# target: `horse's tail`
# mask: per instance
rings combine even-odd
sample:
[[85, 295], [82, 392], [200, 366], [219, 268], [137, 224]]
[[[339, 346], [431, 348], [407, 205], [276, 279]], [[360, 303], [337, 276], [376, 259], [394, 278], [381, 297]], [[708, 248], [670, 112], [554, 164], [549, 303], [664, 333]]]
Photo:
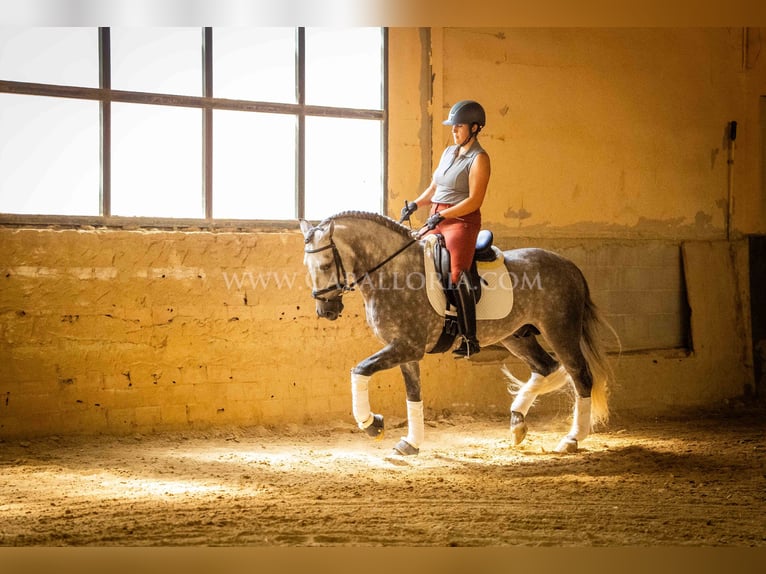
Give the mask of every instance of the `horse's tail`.
[[609, 389], [609, 383], [614, 380], [614, 373], [607, 359], [603, 331], [609, 331], [615, 338], [619, 347], [619, 338], [615, 330], [605, 319], [590, 297], [586, 283], [586, 292], [582, 335], [580, 343], [581, 350], [586, 360], [592, 376], [593, 384], [591, 394], [591, 418], [593, 424], [605, 424], [609, 418], [609, 407], [608, 403]]

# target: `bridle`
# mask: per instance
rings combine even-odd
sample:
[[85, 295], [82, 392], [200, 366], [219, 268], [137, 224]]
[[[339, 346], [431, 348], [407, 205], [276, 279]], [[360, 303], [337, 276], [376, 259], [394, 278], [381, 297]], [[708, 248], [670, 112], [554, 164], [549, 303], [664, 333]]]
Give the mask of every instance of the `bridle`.
[[[330, 249], [332, 249], [334, 263], [336, 268], [335, 276], [337, 279], [335, 284], [318, 290], [312, 290], [312, 297], [316, 300], [325, 302], [329, 302], [340, 297], [346, 292], [353, 291], [357, 284], [365, 278], [379, 269], [396, 257], [417, 241], [417, 238], [413, 238], [391, 255], [380, 262], [363, 273], [360, 278], [350, 282], [341, 257], [333, 238], [331, 236], [329, 244], [322, 247], [311, 249], [307, 247], [303, 251], [308, 254], [318, 253]], [[313, 234], [309, 233], [304, 242], [307, 245], [312, 239]], [[327, 293], [334, 293], [338, 294], [332, 297], [327, 297]], [[344, 278], [342, 284], [339, 280], [341, 276]]]
[[[348, 284], [348, 277], [339, 252], [332, 237], [329, 244], [315, 249], [305, 248], [304, 252], [308, 254], [318, 253], [328, 249], [332, 249], [334, 263], [336, 268], [335, 278], [336, 277], [336, 284], [318, 290], [312, 290], [312, 297], [317, 300], [327, 302], [342, 295], [344, 293], [353, 289], [353, 284]], [[337, 297], [325, 297], [326, 294], [338, 291]], [[306, 245], [311, 239], [311, 234], [305, 241]], [[343, 283], [338, 280], [342, 275]]]

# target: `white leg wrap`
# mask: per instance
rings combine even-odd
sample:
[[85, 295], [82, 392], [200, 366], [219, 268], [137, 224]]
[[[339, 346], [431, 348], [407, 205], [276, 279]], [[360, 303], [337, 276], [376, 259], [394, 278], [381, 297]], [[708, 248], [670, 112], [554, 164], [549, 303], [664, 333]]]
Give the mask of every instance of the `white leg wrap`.
[[537, 373], [532, 373], [529, 379], [521, 388], [517, 393], [511, 406], [511, 411], [515, 411], [520, 413], [525, 416], [533, 403], [538, 396], [558, 389], [568, 382], [569, 379], [568, 374], [562, 366], [557, 370], [545, 377]]
[[581, 398], [577, 395], [576, 399], [572, 426], [568, 436], [580, 441], [586, 438], [590, 432], [591, 408], [591, 398]]
[[366, 429], [373, 421], [369, 400], [368, 385], [371, 377], [354, 373], [352, 371], [351, 378], [352, 403], [353, 415], [360, 429]]
[[539, 388], [543, 383], [545, 378], [541, 375], [533, 372], [529, 379], [516, 394], [511, 406], [511, 411], [518, 412], [526, 416], [531, 406], [539, 394]]
[[419, 448], [424, 438], [424, 413], [422, 401], [412, 402], [408, 400], [407, 403], [408, 430], [408, 435], [402, 438], [415, 448]]

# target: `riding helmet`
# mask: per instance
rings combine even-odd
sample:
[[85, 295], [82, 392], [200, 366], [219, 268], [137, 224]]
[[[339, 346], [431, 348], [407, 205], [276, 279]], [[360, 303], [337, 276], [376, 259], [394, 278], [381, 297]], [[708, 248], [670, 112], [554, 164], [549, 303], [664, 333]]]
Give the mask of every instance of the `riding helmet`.
[[466, 125], [478, 124], [480, 129], [484, 127], [486, 122], [486, 118], [485, 111], [481, 105], [477, 102], [472, 100], [462, 100], [453, 105], [449, 113], [448, 119], [442, 122], [445, 125], [468, 124]]

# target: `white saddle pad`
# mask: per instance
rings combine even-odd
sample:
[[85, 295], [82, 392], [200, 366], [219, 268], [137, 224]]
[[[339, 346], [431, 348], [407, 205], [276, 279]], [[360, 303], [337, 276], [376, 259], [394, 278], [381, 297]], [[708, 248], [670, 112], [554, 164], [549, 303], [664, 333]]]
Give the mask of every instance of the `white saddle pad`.
[[[496, 246], [491, 247], [497, 256], [490, 262], [477, 262], [477, 269], [482, 279], [482, 295], [476, 309], [477, 320], [495, 320], [505, 318], [510, 312], [513, 305], [513, 291], [512, 280], [505, 266], [503, 254]], [[443, 290], [441, 282], [435, 268], [433, 257], [434, 246], [437, 240], [436, 236], [430, 235], [425, 238], [424, 257], [427, 295], [434, 310], [442, 316], [446, 315], [447, 300]]]

